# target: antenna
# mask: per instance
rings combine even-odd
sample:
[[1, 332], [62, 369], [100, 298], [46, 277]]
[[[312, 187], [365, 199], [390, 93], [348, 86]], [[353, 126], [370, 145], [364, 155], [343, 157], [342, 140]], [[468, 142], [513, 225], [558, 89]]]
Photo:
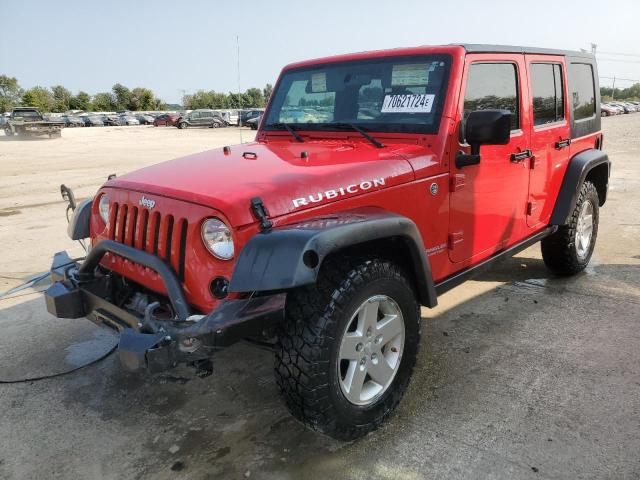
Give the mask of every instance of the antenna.
[[238, 113], [239, 123], [238, 121], [239, 127], [240, 143], [243, 144], [242, 131], [242, 110], [241, 97], [240, 74], [240, 54], [239, 37], [237, 34], [236, 38], [237, 44], [237, 71], [238, 93], [238, 98], [240, 103]]

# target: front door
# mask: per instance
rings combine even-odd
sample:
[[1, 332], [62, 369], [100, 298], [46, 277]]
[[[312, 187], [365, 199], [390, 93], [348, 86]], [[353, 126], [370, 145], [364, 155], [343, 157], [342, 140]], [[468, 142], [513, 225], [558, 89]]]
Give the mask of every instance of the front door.
[[529, 145], [528, 110], [521, 107], [528, 96], [520, 88], [526, 75], [523, 55], [492, 54], [488, 55], [467, 55], [457, 120], [462, 130], [463, 121], [471, 111], [487, 109], [506, 109], [512, 112], [512, 128], [510, 142], [506, 145], [485, 145], [480, 148], [481, 159], [479, 164], [458, 169], [455, 165], [455, 153], [461, 150], [469, 154], [469, 146], [457, 139], [452, 149], [450, 211], [449, 255], [452, 262], [476, 261], [489, 256], [522, 238], [525, 228], [525, 210], [529, 177], [527, 157]]
[[532, 156], [530, 160], [530, 179], [527, 209], [527, 225], [531, 228], [548, 224], [554, 204], [552, 200], [557, 192], [551, 185], [555, 170], [563, 172], [569, 157], [570, 131], [567, 113], [565, 70], [563, 57], [526, 55], [530, 82], [529, 89], [531, 96], [532, 121], [530, 133]]

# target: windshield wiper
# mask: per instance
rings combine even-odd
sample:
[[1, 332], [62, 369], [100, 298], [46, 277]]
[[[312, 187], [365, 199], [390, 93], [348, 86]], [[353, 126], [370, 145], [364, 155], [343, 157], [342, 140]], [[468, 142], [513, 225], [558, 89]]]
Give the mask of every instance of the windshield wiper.
[[352, 123], [344, 122], [330, 122], [324, 125], [328, 126], [341, 127], [348, 127], [355, 131], [359, 133], [371, 143], [378, 148], [383, 148], [385, 144], [383, 144], [374, 138], [370, 135], [364, 130], [356, 125]]
[[272, 123], [265, 126], [268, 127], [272, 127], [279, 128], [284, 127], [298, 142], [303, 143], [304, 143], [304, 139], [298, 134], [295, 131], [289, 124], [282, 122], [278, 122], [280, 123]]

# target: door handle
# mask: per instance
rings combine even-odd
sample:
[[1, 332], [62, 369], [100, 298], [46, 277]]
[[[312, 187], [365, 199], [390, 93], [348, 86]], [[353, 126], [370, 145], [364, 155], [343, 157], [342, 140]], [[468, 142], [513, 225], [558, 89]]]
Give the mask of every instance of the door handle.
[[555, 148], [559, 150], [567, 147], [571, 144], [571, 139], [564, 139], [555, 143]]
[[528, 158], [532, 157], [532, 151], [528, 149], [521, 152], [511, 154], [510, 159], [511, 162], [516, 163], [520, 162]]

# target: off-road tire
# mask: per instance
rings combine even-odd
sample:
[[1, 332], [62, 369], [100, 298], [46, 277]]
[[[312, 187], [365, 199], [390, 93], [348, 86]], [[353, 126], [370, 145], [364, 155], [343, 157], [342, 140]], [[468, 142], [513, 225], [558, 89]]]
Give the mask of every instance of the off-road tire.
[[[420, 335], [420, 311], [414, 288], [400, 266], [390, 261], [375, 257], [350, 257], [340, 256], [325, 260], [315, 285], [298, 289], [288, 294], [285, 321], [278, 330], [275, 373], [277, 383], [287, 406], [293, 416], [311, 428], [338, 439], [347, 440], [358, 438], [375, 429], [394, 411], [407, 387], [415, 364]], [[387, 295], [396, 302], [402, 313], [405, 332], [404, 347], [399, 367], [392, 382], [382, 395], [369, 405], [361, 406], [349, 402], [343, 394], [339, 383], [337, 363], [342, 335], [354, 312], [372, 295]]]
[[[589, 262], [595, 246], [598, 230], [599, 208], [599, 199], [596, 187], [589, 181], [585, 181], [580, 188], [574, 209], [567, 224], [560, 226], [556, 232], [542, 240], [541, 245], [542, 255], [545, 265], [553, 272], [559, 275], [573, 275], [583, 270]], [[576, 243], [576, 231], [579, 215], [585, 202], [591, 202], [593, 210], [593, 228], [589, 248], [587, 254], [581, 258], [578, 254]]]

